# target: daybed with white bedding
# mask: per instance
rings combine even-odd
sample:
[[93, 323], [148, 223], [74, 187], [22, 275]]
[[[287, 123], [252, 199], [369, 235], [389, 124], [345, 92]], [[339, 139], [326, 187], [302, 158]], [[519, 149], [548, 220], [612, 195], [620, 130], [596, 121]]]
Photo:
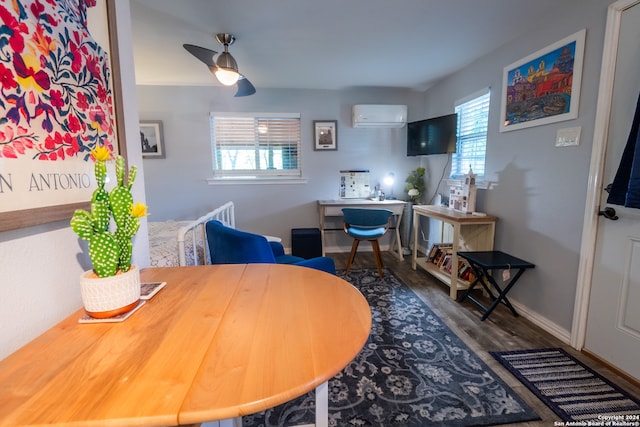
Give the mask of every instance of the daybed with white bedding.
[[148, 223], [151, 266], [156, 267], [199, 265], [209, 264], [209, 255], [206, 247], [205, 224], [211, 220], [218, 220], [227, 226], [235, 228], [235, 215], [233, 202], [228, 202], [193, 221], [165, 221]]

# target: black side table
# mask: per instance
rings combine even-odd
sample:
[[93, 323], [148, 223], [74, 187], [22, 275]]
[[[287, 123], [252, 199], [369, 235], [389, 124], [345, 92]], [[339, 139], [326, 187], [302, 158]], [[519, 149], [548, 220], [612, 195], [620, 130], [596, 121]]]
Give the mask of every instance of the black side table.
[[[475, 251], [473, 252], [457, 252], [458, 256], [467, 260], [476, 276], [475, 280], [458, 301], [461, 302], [467, 298], [479, 307], [483, 312], [481, 319], [483, 322], [500, 303], [502, 303], [510, 309], [514, 316], [518, 316], [518, 314], [506, 296], [509, 291], [515, 284], [527, 268], [535, 268], [535, 265], [500, 251]], [[512, 276], [503, 290], [497, 283], [489, 271], [495, 269], [512, 269], [517, 270], [516, 274]], [[486, 307], [470, 294], [473, 288], [479, 283], [489, 295], [493, 302], [489, 307]], [[488, 285], [487, 280], [498, 293], [497, 297]]]

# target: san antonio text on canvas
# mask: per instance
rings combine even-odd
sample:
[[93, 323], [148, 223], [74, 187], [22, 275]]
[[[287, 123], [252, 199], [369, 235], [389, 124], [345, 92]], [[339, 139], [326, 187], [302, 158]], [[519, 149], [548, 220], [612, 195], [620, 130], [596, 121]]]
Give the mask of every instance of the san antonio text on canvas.
[[585, 29], [504, 68], [504, 75], [501, 131], [512, 130], [575, 118], [577, 114], [583, 56]]

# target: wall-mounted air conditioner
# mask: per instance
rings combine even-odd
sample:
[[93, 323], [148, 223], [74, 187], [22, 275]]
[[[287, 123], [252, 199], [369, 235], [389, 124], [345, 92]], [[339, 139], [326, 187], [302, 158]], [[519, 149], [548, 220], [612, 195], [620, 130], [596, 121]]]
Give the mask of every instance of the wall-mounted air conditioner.
[[405, 126], [407, 122], [407, 105], [389, 105], [367, 104], [360, 105], [353, 105], [352, 112], [352, 124], [354, 128], [370, 128], [374, 127], [379, 128], [400, 128]]

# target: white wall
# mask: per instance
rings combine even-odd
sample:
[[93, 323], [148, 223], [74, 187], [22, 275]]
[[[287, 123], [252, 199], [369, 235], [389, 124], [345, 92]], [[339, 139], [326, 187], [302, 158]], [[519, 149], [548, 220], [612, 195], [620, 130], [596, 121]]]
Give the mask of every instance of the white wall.
[[[81, 307], [78, 279], [82, 271], [91, 268], [85, 253], [86, 246], [80, 242], [68, 225], [68, 220], [59, 222], [0, 233], [0, 312], [0, 360]], [[128, 2], [117, 2], [118, 37], [123, 47], [120, 51], [122, 67], [125, 104], [125, 121], [117, 125], [126, 127], [127, 141], [133, 141], [128, 150], [128, 159], [131, 164], [141, 165], [141, 160], [137, 121], [137, 108], [133, 75], [133, 57], [131, 49], [131, 31]], [[148, 265], [148, 243], [145, 223], [135, 242], [134, 263], [143, 266]], [[134, 198], [144, 203], [144, 175], [141, 170], [140, 182], [134, 185]]]
[[[577, 277], [582, 226], [589, 169], [606, 15], [608, 0], [580, 1], [580, 7], [576, 7], [576, 2], [558, 2], [558, 9], [537, 31], [510, 42], [431, 88], [425, 94], [427, 112], [434, 114], [452, 110], [455, 101], [486, 87], [491, 87], [491, 101], [487, 148], [487, 179], [497, 182], [497, 186], [489, 191], [479, 190], [479, 209], [498, 216], [495, 247], [536, 264], [535, 269], [526, 272], [510, 294], [512, 298], [566, 331], [570, 331]], [[499, 133], [500, 102], [502, 94], [502, 73], [504, 67], [584, 28], [587, 29], [582, 83], [578, 119], [509, 132]], [[580, 146], [560, 148], [554, 146], [557, 129], [582, 126]], [[429, 170], [442, 170], [444, 163], [442, 157], [427, 160]]]

